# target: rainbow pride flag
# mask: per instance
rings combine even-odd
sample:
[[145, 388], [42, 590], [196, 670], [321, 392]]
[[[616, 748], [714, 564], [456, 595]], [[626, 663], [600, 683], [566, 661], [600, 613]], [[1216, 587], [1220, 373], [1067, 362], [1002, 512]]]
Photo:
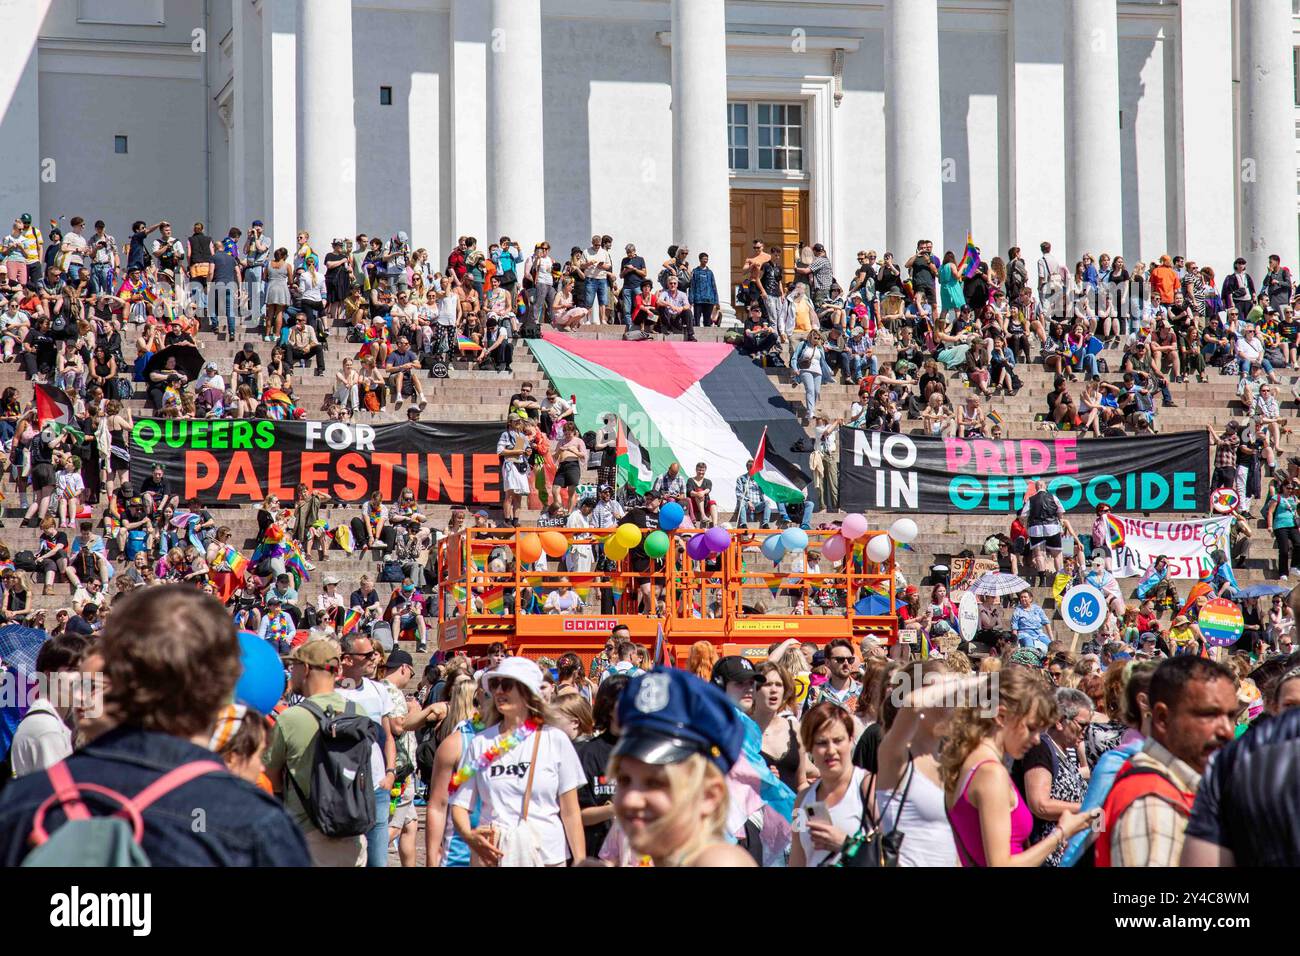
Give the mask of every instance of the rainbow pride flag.
[[363, 616], [361, 612], [355, 608], [351, 608], [346, 613], [343, 619], [341, 632], [344, 637], [358, 629]]
[[482, 346], [472, 339], [465, 336], [458, 336], [457, 345], [460, 351], [465, 352], [476, 352], [482, 350]]
[[958, 268], [961, 275], [965, 278], [972, 278], [978, 271], [981, 261], [979, 252], [973, 241], [972, 234], [968, 231], [965, 250]]

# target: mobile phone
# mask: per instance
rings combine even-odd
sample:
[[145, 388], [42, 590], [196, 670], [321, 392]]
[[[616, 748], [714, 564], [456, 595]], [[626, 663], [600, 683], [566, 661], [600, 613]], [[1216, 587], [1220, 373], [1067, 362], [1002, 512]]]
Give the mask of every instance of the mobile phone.
[[825, 801], [815, 801], [806, 805], [806, 813], [809, 821], [815, 821], [823, 823], [829, 823], [831, 818]]
[[1090, 812], [1090, 828], [1093, 833], [1098, 833], [1102, 832], [1104, 825], [1104, 814], [1101, 808], [1096, 808]]

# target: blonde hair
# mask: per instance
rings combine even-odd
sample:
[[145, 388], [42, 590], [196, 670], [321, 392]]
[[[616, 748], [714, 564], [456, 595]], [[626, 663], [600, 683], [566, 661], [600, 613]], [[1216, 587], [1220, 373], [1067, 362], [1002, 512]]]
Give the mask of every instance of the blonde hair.
[[1039, 672], [1017, 665], [1001, 669], [996, 688], [998, 709], [992, 713], [985, 707], [959, 707], [954, 709], [947, 727], [947, 735], [942, 744], [939, 759], [941, 777], [946, 792], [950, 794], [956, 790], [965, 761], [981, 742], [998, 731], [997, 713], [1002, 712], [1004, 721], [1023, 719], [1041, 727], [1049, 725], [1057, 718], [1056, 698]]
[[956, 674], [967, 675], [973, 673], [973, 666], [968, 656], [962, 652], [954, 650], [945, 655], [949, 671]]
[[[632, 849], [644, 854], [671, 830], [681, 817], [690, 815], [709, 786], [720, 786], [723, 790], [723, 796], [708, 816], [697, 824], [695, 836], [682, 846], [669, 849], [683, 853], [688, 853], [700, 847], [726, 841], [725, 826], [730, 803], [726, 790], [726, 778], [716, 764], [699, 754], [693, 754], [682, 761], [661, 767], [667, 777], [672, 809], [669, 814], [656, 820], [644, 828], [644, 838]], [[616, 778], [623, 758], [615, 755], [610, 761], [608, 775]]]
[[595, 732], [594, 719], [591, 705], [579, 693], [562, 696], [553, 707], [558, 712], [577, 722], [580, 735], [590, 735]]

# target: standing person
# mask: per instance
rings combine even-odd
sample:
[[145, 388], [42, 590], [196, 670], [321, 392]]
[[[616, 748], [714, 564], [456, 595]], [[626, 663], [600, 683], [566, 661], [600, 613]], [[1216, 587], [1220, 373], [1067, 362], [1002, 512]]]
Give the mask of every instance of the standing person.
[[839, 455], [838, 432], [844, 421], [841, 417], [831, 421], [826, 415], [822, 414], [815, 417], [815, 440], [820, 459], [821, 487], [817, 490], [825, 511], [838, 512]]
[[265, 312], [263, 330], [263, 340], [267, 342], [279, 341], [285, 315], [290, 302], [289, 282], [290, 274], [289, 251], [282, 247], [276, 249], [266, 269], [267, 283], [265, 298]]
[[794, 676], [770, 658], [756, 669], [755, 690], [751, 714], [761, 733], [761, 755], [775, 775], [795, 794], [803, 788], [807, 776], [804, 756], [799, 735], [799, 725], [794, 715], [797, 698]]
[[502, 509], [504, 523], [518, 527], [517, 510], [530, 494], [532, 483], [531, 449], [522, 419], [512, 415], [507, 421], [507, 427], [498, 440], [497, 451], [501, 464]]
[[624, 675], [616, 675], [601, 683], [591, 707], [596, 734], [577, 747], [585, 781], [578, 794], [588, 855], [597, 858], [611, 828], [614, 815], [613, 799], [615, 792], [613, 780], [608, 771], [611, 756], [619, 736], [614, 719], [619, 700], [631, 679]]
[[413, 701], [407, 699], [406, 690], [414, 674], [414, 660], [408, 652], [395, 647], [390, 653], [385, 664], [385, 677], [379, 684], [388, 693], [391, 705], [392, 725], [396, 735], [395, 750], [397, 777], [391, 789], [390, 814], [388, 825], [388, 838], [384, 851], [396, 839], [400, 865], [413, 868], [416, 864], [416, 842], [419, 821], [415, 805], [415, 731], [407, 728], [416, 721], [422, 709]]
[[1293, 567], [1300, 569], [1300, 530], [1297, 526], [1297, 514], [1300, 509], [1294, 487], [1284, 476], [1277, 483], [1275, 495], [1269, 500], [1264, 513], [1265, 530], [1273, 533], [1277, 545], [1279, 578], [1284, 580], [1289, 578]]
[[689, 297], [692, 307], [691, 331], [688, 340], [695, 340], [694, 331], [695, 326], [704, 327], [719, 324], [721, 308], [716, 280], [713, 272], [709, 267], [709, 253], [701, 252], [698, 257], [698, 266], [691, 272], [689, 288]]
[[[451, 800], [451, 812], [456, 831], [472, 851], [479, 865], [563, 866], [568, 858], [580, 862], [587, 854], [577, 790], [583, 784], [583, 772], [575, 748], [541, 698], [542, 673], [536, 663], [523, 657], [510, 657], [482, 675], [482, 683], [491, 696], [500, 721], [472, 739], [469, 751], [451, 783], [458, 788]], [[472, 827], [469, 812], [476, 798], [483, 801], [479, 824]]]
[[1081, 545], [1065, 514], [1065, 507], [1057, 496], [1047, 489], [1046, 482], [1030, 482], [1026, 491], [1025, 502], [1019, 513], [1020, 520], [1025, 524], [1028, 534], [1034, 571], [1045, 580], [1049, 571], [1061, 572], [1062, 564], [1063, 535], [1067, 534], [1074, 540], [1076, 549], [1082, 552]]
[[67, 678], [79, 676], [80, 663], [90, 647], [90, 640], [79, 634], [66, 632], [58, 636], [49, 638], [39, 649], [35, 662], [35, 672], [40, 678], [34, 685], [34, 698], [15, 729], [9, 751], [9, 760], [14, 778], [45, 770], [68, 757], [73, 751], [73, 736], [69, 721], [73, 718], [70, 699], [72, 686]]
[[387, 867], [390, 793], [396, 777], [396, 736], [400, 732], [405, 713], [396, 709], [386, 689], [375, 679], [380, 653], [371, 638], [363, 633], [354, 632], [342, 639], [341, 674], [337, 691], [340, 697], [355, 704], [359, 710], [368, 715], [376, 726], [376, 740], [371, 749], [371, 777], [376, 808], [375, 824], [366, 837], [366, 867]]
[[527, 280], [526, 285], [529, 289], [531, 313], [534, 325], [540, 329], [546, 317], [551, 314], [555, 294], [554, 261], [550, 255], [550, 243], [543, 242], [538, 244], [526, 267]]
[[725, 831], [730, 799], [725, 775], [740, 758], [745, 732], [740, 717], [724, 695], [695, 676], [673, 669], [663, 669], [634, 678], [618, 700], [617, 719], [620, 735], [612, 753], [607, 775], [613, 779], [615, 817], [631, 851], [648, 856], [656, 867], [744, 867], [756, 865], [748, 853], [728, 841]]
[[634, 300], [641, 287], [641, 283], [647, 280], [648, 274], [647, 267], [644, 257], [638, 255], [634, 244], [630, 243], [625, 248], [625, 255], [620, 263], [621, 293], [621, 303], [624, 323], [630, 330], [632, 326], [632, 317], [634, 309]]
[[1178, 866], [1190, 817], [1202, 777], [1214, 752], [1231, 741], [1237, 702], [1233, 675], [1224, 665], [1186, 654], [1161, 662], [1151, 677], [1149, 688], [1150, 737], [1119, 769], [1104, 804], [1106, 831], [1096, 843], [1097, 866]]
[[813, 707], [805, 714], [800, 727], [801, 741], [818, 773], [818, 779], [798, 795], [796, 812], [804, 816], [807, 824], [797, 831], [797, 838], [791, 848], [790, 867], [817, 867], [835, 862], [846, 840], [868, 822], [870, 780], [865, 770], [854, 766], [851, 760], [855, 730], [852, 716], [849, 712], [830, 703], [822, 703]]
[[826, 663], [830, 670], [828, 680], [809, 694], [808, 708], [828, 700], [852, 714], [864, 687], [854, 676], [857, 660], [852, 644], [848, 639], [838, 638], [827, 643], [825, 650]]
[[802, 421], [805, 426], [811, 423], [817, 412], [817, 406], [823, 381], [833, 379], [833, 374], [827, 362], [824, 344], [824, 337], [820, 331], [815, 329], [795, 348], [792, 358], [792, 365], [804, 389], [805, 414]]
[[[227, 771], [195, 737], [206, 742], [221, 710], [231, 699], [241, 671], [240, 646], [229, 614], [220, 603], [188, 585], [166, 585], [139, 589], [116, 599], [95, 651], [104, 675], [102, 705], [108, 726], [68, 758], [50, 768], [65, 783], [78, 787], [86, 809], [104, 814], [102, 802], [87, 795], [86, 786], [106, 787], [137, 800], [151, 786], [156, 798], [143, 807], [139, 847], [153, 866], [308, 866], [310, 859], [303, 835], [287, 812], [272, 796]], [[31, 774], [9, 784], [0, 795], [0, 866], [17, 866], [31, 850], [30, 836], [42, 805], [57, 802], [49, 772]], [[45, 813], [45, 828], [59, 841], [55, 813]], [[204, 808], [204, 827], [194, 827], [196, 806]]]
[[264, 235], [264, 222], [259, 219], [252, 221], [244, 246], [240, 264], [247, 282], [249, 318], [253, 327], [261, 320], [264, 302], [264, 293], [267, 279], [266, 270], [270, 257], [270, 245]]
[[[276, 720], [270, 743], [263, 756], [264, 768], [276, 791], [283, 794], [285, 808], [293, 817], [305, 838], [313, 866], [351, 867], [361, 865], [365, 858], [360, 836], [326, 836], [316, 824], [313, 808], [316, 801], [311, 792], [315, 782], [316, 751], [322, 735], [322, 724], [305, 703], [326, 714], [345, 714], [349, 704], [335, 688], [340, 671], [340, 654], [336, 644], [325, 639], [304, 642], [287, 657], [289, 672], [289, 693], [299, 698], [299, 704], [284, 711]], [[368, 764], [359, 768], [364, 784], [370, 784]]]
[[[1057, 826], [1043, 839], [1031, 845], [1026, 842], [1034, 826], [1032, 813], [1005, 767], [1006, 758], [1019, 759], [1037, 743], [1041, 731], [1056, 719], [1056, 703], [1045, 681], [1033, 669], [1018, 665], [1004, 668], [999, 674], [996, 710], [990, 715], [986, 705], [955, 707], [939, 757], [947, 810], [963, 866], [1005, 866], [1038, 867], [1073, 835], [1091, 824], [1097, 814], [1085, 815], [1066, 810], [1061, 813]], [[959, 680], [952, 691], [975, 694], [987, 689], [984, 675]]]
[[[1022, 793], [1035, 821], [1028, 840], [1036, 843], [1049, 835], [1064, 812], [1079, 812], [1087, 784], [1088, 768], [1083, 750], [1083, 737], [1092, 715], [1092, 703], [1084, 693], [1071, 688], [1059, 688], [1055, 691], [1057, 718], [1013, 766], [1012, 775], [1018, 789]], [[1044, 860], [1043, 866], [1059, 866], [1066, 847], [1064, 842]]]

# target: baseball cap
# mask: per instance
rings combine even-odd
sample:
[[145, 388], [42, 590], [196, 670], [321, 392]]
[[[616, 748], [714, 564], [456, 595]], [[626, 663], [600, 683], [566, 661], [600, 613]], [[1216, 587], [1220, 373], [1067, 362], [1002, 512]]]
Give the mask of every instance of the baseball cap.
[[729, 655], [721, 658], [716, 662], [711, 672], [710, 681], [713, 685], [719, 688], [725, 688], [726, 683], [757, 679], [757, 675], [751, 663], [746, 659], [738, 655]]
[[386, 667], [391, 670], [404, 665], [414, 666], [413, 657], [406, 651], [399, 648], [394, 648], [390, 653], [386, 661]]
[[328, 585], [337, 585], [340, 583], [340, 579], [336, 575], [328, 574], [323, 577], [323, 584]]
[[651, 672], [634, 677], [619, 698], [617, 713], [620, 737], [612, 752], [613, 756], [626, 756], [656, 765], [678, 764], [696, 753], [706, 757], [725, 773], [735, 764], [741, 752], [745, 731], [734, 705], [721, 691], [693, 675], [681, 670], [658, 668]]
[[485, 510], [480, 509], [474, 513], [476, 517], [489, 517], [489, 513]]
[[30, 225], [32, 222], [32, 215], [29, 213], [23, 213], [20, 218], [21, 222], [26, 225]]
[[256, 219], [252, 221], [251, 225], [255, 227], [264, 227], [264, 223], [261, 219]]
[[501, 677], [515, 680], [527, 687], [534, 696], [540, 696], [540, 689], [542, 681], [542, 673], [540, 667], [532, 660], [521, 657], [506, 657], [496, 668], [482, 672], [481, 685], [487, 690], [490, 678]]
[[338, 645], [329, 640], [320, 639], [308, 641], [300, 645], [282, 659], [286, 661], [297, 662], [316, 667], [324, 667], [339, 663], [340, 659], [340, 651]]

